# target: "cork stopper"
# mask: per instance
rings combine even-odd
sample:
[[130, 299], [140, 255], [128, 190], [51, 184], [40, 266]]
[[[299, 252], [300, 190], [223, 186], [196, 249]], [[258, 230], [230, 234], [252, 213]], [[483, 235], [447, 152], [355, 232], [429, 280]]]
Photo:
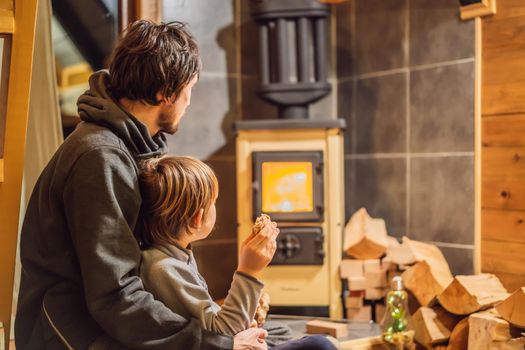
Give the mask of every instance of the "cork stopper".
[[391, 289], [395, 291], [401, 291], [405, 288], [403, 288], [403, 284], [402, 277], [400, 276], [394, 276], [391, 283]]

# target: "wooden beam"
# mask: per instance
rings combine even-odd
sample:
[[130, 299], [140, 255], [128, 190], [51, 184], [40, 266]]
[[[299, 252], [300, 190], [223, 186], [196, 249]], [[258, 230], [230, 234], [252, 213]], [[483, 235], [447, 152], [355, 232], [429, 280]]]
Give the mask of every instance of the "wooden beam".
[[29, 100], [36, 21], [36, 15], [38, 1], [15, 0], [15, 31], [13, 35], [10, 65], [7, 114], [5, 133], [4, 166], [4, 181], [0, 187], [0, 300], [0, 322], [3, 322], [5, 329], [10, 329], [14, 273], [18, 231], [20, 202], [25, 149], [25, 142], [28, 118]]
[[0, 9], [0, 33], [14, 33], [15, 23], [13, 10]]
[[474, 19], [475, 29], [475, 59], [474, 68], [475, 72], [474, 83], [474, 253], [474, 273], [478, 274], [481, 273], [481, 240], [482, 234], [481, 230], [482, 224], [481, 225], [482, 216], [481, 212], [482, 204], [482, 168], [481, 164], [482, 150], [482, 77], [482, 23], [480, 18]]

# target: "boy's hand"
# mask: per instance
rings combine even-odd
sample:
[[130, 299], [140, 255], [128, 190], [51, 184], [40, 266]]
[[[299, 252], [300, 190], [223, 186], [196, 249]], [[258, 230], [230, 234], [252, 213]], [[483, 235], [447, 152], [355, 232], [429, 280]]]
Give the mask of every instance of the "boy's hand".
[[243, 242], [240, 249], [238, 271], [251, 275], [255, 277], [269, 264], [273, 257], [277, 246], [276, 242], [276, 238], [279, 233], [276, 222], [267, 221], [258, 232], [253, 231]]

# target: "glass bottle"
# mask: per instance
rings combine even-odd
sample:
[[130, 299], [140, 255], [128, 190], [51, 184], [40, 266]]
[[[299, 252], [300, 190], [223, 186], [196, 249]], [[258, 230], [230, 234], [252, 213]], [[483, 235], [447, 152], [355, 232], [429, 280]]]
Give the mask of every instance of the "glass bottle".
[[413, 338], [413, 331], [409, 331], [409, 324], [408, 295], [403, 286], [403, 282], [401, 276], [395, 276], [392, 280], [391, 285], [391, 289], [387, 295], [385, 301], [386, 311], [383, 319], [380, 324], [382, 333], [383, 340], [388, 343], [397, 345], [401, 345], [411, 343]]

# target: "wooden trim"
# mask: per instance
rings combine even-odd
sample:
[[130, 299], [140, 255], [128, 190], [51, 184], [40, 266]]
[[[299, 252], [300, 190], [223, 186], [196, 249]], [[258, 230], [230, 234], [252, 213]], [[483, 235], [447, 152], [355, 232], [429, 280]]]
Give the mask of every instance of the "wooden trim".
[[481, 273], [481, 239], [482, 235], [481, 230], [482, 187], [482, 108], [482, 25], [481, 18], [475, 18], [475, 68], [474, 107], [474, 198], [475, 201], [474, 208], [474, 272], [477, 274]]
[[0, 9], [0, 33], [7, 33], [9, 34], [14, 32], [15, 22], [13, 10], [10, 10]]
[[4, 182], [4, 159], [0, 159], [0, 183]]
[[331, 318], [340, 318], [344, 316], [341, 300], [341, 280], [339, 276], [339, 267], [341, 263], [341, 258], [344, 223], [344, 205], [345, 199], [344, 192], [344, 142], [341, 130], [337, 129], [330, 129], [326, 131], [327, 137], [327, 152], [326, 157], [329, 165], [328, 174], [328, 190], [326, 193], [326, 200], [330, 205], [330, 215], [326, 217], [328, 225], [328, 231], [331, 235], [328, 251], [330, 282], [330, 310], [329, 314]]
[[9, 87], [8, 94], [6, 119], [4, 159], [4, 181], [0, 188], [0, 236], [2, 240], [0, 247], [0, 321], [4, 323], [5, 329], [10, 329], [14, 276], [22, 182], [25, 151], [25, 143], [28, 117], [33, 55], [36, 24], [36, 16], [38, 1], [16, 0], [15, 5], [15, 31], [12, 38]]
[[465, 6], [460, 6], [460, 16], [462, 20], [466, 20], [483, 16], [492, 15], [496, 14], [496, 0], [483, 0], [480, 2]]
[[162, 20], [162, 0], [136, 0], [135, 9], [136, 19], [143, 19], [150, 20], [159, 24]]

